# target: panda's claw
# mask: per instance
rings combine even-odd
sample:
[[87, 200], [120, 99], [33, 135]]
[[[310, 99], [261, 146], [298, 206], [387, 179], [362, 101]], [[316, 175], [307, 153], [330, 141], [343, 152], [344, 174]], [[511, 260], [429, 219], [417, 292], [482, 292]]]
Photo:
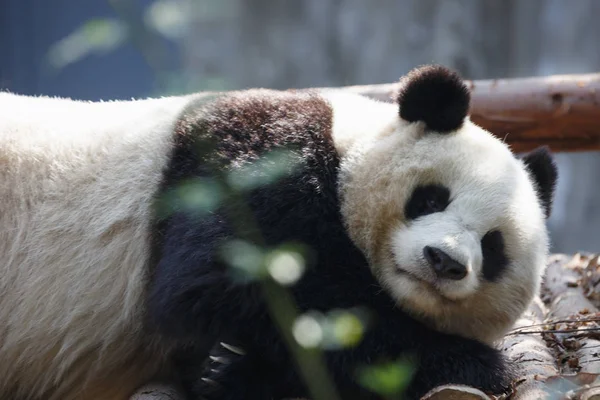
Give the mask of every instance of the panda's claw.
[[244, 350], [238, 347], [222, 342], [220, 342], [220, 345], [224, 348], [228, 350], [233, 353], [237, 354], [241, 356], [243, 356], [247, 353]]
[[226, 358], [217, 356], [209, 356], [210, 360], [215, 363], [222, 364], [228, 364], [226, 360]]
[[212, 386], [219, 386], [219, 384], [214, 380], [210, 378], [204, 377], [202, 377], [201, 380], [206, 383]]

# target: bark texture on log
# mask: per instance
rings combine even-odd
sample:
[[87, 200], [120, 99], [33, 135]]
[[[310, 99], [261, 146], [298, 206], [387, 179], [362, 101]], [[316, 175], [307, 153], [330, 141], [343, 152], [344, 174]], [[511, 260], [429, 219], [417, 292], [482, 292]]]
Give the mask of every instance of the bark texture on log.
[[134, 395], [130, 397], [130, 400], [185, 400], [184, 397], [178, 390], [171, 386], [166, 384], [148, 384], [138, 390]]
[[433, 389], [424, 396], [422, 400], [490, 400], [489, 396], [477, 389], [468, 386], [458, 385], [444, 385]]
[[[548, 145], [554, 151], [585, 151], [600, 150], [600, 74], [585, 74], [527, 78], [467, 81], [472, 92], [471, 120], [508, 143], [515, 152], [524, 152], [541, 145]], [[352, 86], [341, 89], [385, 101], [390, 101], [398, 88], [398, 84], [382, 84], [380, 85]]]
[[[558, 374], [558, 370], [554, 356], [546, 344], [540, 333], [532, 334], [518, 332], [508, 335], [504, 339], [501, 346], [503, 353], [520, 368], [520, 379], [514, 383], [513, 392], [511, 399], [516, 400], [537, 400], [545, 397], [545, 379]], [[536, 298], [526, 313], [515, 323], [515, 328], [526, 330], [525, 328], [532, 326], [539, 326], [546, 317], [547, 309], [540, 299]]]
[[[575, 315], [583, 319], [590, 315], [599, 315], [600, 310], [586, 297], [579, 282], [581, 275], [573, 269], [580, 265], [582, 256], [576, 256], [571, 262], [563, 256], [557, 256], [561, 258], [551, 259], [546, 276], [547, 282], [546, 287], [551, 293], [553, 300], [550, 306], [549, 320], [564, 320]], [[595, 321], [591, 323], [574, 325], [567, 322], [554, 325], [554, 330], [575, 331], [563, 334], [556, 334], [556, 339], [566, 343], [575, 343], [573, 347], [566, 346], [569, 351], [564, 355], [577, 360], [576, 365], [578, 371], [587, 373], [600, 374], [600, 340], [596, 339], [597, 335], [587, 334], [587, 330], [599, 325]], [[568, 284], [560, 286], [555, 284], [562, 281]]]

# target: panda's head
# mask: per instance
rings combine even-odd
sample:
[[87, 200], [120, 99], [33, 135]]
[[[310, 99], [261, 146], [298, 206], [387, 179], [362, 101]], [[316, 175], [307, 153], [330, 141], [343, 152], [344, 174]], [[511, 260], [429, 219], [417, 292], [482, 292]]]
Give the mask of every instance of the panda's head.
[[366, 255], [376, 276], [401, 307], [439, 329], [490, 342], [500, 337], [527, 307], [539, 286], [548, 251], [548, 239], [545, 220], [549, 214], [557, 176], [556, 167], [548, 150], [541, 148], [518, 159], [501, 140], [471, 122], [468, 117], [470, 92], [460, 77], [442, 66], [427, 66], [412, 71], [402, 81], [396, 104], [390, 105], [357, 99], [332, 103], [334, 111], [333, 138], [341, 158], [340, 191], [343, 217], [353, 240]]

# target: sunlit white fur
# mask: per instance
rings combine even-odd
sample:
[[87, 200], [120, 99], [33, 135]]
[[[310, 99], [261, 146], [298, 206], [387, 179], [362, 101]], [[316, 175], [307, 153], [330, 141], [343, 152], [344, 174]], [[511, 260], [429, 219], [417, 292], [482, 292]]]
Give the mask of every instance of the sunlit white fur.
[[366, 145], [373, 140], [372, 137], [375, 131], [378, 137], [382, 137], [394, 133], [397, 126], [398, 114], [398, 107], [392, 104], [372, 100], [363, 96], [346, 93], [342, 91], [330, 90], [323, 93], [326, 99], [329, 100], [330, 104], [335, 105], [335, 111], [333, 115], [332, 134], [336, 149], [339, 153], [346, 154], [352, 146], [356, 147], [357, 142], [362, 142]]
[[25, 97], [0, 92], [0, 399], [89, 400], [123, 400], [157, 371], [162, 362], [160, 351], [142, 331], [144, 291], [148, 275], [150, 203], [161, 177], [161, 171], [167, 160], [173, 122], [188, 99], [184, 97], [125, 102], [87, 103], [62, 99]]
[[[390, 292], [395, 295], [400, 306], [440, 329], [491, 342], [501, 337], [527, 306], [538, 289], [546, 259], [548, 243], [545, 220], [530, 179], [521, 162], [511, 153], [506, 145], [468, 120], [459, 131], [448, 134], [426, 133], [422, 123], [409, 124], [399, 118], [397, 106], [359, 98], [328, 96], [334, 110], [333, 137], [341, 157], [341, 182], [342, 212], [353, 240], [366, 254], [376, 273]], [[451, 202], [446, 210], [411, 221], [405, 219], [403, 209], [416, 184], [440, 183], [451, 190]], [[500, 230], [504, 237], [509, 266], [499, 280], [493, 283], [484, 280], [481, 271], [482, 265], [481, 238], [492, 229]], [[438, 247], [468, 267], [468, 276], [460, 281], [437, 280], [427, 266], [423, 256], [423, 249], [426, 245]], [[399, 268], [409, 272], [399, 274]]]

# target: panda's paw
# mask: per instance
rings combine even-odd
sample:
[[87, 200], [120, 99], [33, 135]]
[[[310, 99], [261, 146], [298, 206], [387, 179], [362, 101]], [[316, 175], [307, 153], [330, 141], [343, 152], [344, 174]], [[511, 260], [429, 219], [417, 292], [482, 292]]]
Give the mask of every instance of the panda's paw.
[[204, 374], [197, 384], [201, 398], [208, 400], [270, 400], [274, 398], [288, 398], [280, 396], [277, 388], [281, 381], [277, 368], [270, 364], [267, 357], [254, 349], [250, 351], [230, 342], [220, 342], [211, 352], [208, 364]]
[[216, 381], [211, 378], [207, 377], [202, 377], [198, 383], [197, 383], [195, 392], [197, 400], [214, 400], [224, 398], [223, 393], [223, 386]]
[[240, 380], [236, 378], [238, 367], [243, 362], [243, 358], [246, 354], [245, 350], [238, 346], [229, 344], [221, 341], [211, 352], [208, 363], [203, 375], [196, 384], [196, 392], [201, 400], [214, 400], [221, 399], [232, 400], [243, 399], [237, 394], [243, 395], [243, 389]]

